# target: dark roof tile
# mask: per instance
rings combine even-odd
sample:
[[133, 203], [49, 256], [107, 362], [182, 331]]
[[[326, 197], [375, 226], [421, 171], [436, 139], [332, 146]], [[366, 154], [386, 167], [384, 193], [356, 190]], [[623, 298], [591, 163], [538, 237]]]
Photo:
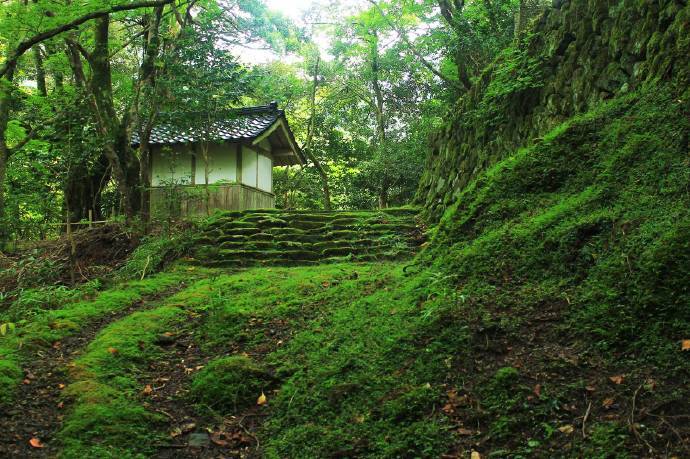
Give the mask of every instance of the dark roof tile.
[[[231, 141], [237, 141], [253, 139], [259, 136], [274, 124], [279, 118], [284, 116], [284, 111], [278, 109], [277, 104], [273, 103], [265, 106], [244, 108], [234, 111], [229, 119], [215, 122], [208, 126], [184, 128], [170, 124], [161, 124], [154, 127], [152, 131], [149, 143], [153, 145], [165, 145], [195, 142], [202, 140]], [[135, 133], [132, 137], [132, 145], [139, 146], [139, 136]]]

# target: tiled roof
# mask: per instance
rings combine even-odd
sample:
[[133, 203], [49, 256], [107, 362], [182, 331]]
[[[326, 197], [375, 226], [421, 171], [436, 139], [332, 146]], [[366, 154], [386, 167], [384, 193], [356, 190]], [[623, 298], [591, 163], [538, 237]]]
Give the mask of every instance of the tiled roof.
[[[161, 124], [154, 127], [152, 131], [149, 143], [153, 145], [165, 145], [195, 142], [202, 140], [231, 141], [249, 140], [258, 137], [274, 124], [279, 118], [284, 116], [284, 111], [279, 109], [275, 103], [264, 106], [244, 108], [236, 110], [227, 120], [214, 122], [207, 126], [184, 128], [170, 124]], [[139, 136], [135, 133], [132, 137], [132, 145], [139, 146]]]

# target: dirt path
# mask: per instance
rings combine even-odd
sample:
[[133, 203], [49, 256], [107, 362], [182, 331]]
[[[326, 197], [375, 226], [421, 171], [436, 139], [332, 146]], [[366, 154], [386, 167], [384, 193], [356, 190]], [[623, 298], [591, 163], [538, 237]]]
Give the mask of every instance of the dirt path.
[[[124, 310], [109, 314], [87, 325], [78, 334], [55, 343], [49, 348], [42, 348], [31, 352], [24, 367], [24, 380], [19, 388], [14, 405], [0, 416], [0, 457], [54, 457], [57, 453], [55, 437], [61, 425], [67, 407], [61, 400], [62, 389], [68, 384], [67, 366], [94, 338], [100, 330], [112, 323], [137, 311], [149, 309], [155, 306], [163, 299], [174, 294], [186, 287], [184, 283], [166, 291], [144, 297]], [[30, 444], [31, 439], [37, 439], [43, 447], [35, 447]]]
[[205, 353], [194, 339], [194, 323], [186, 323], [183, 329], [175, 330], [175, 340], [167, 345], [168, 351], [149, 366], [146, 378], [141, 381], [143, 387], [150, 386], [151, 392], [144, 404], [148, 410], [164, 415], [168, 420], [167, 432], [170, 438], [170, 444], [161, 444], [153, 457], [162, 459], [185, 458], [252, 458], [260, 456], [260, 442], [257, 432], [269, 413], [269, 406], [253, 406], [239, 412], [226, 415], [212, 414], [211, 410], [199, 410], [188, 396], [193, 375], [213, 359], [228, 355], [245, 354], [256, 360], [261, 360], [290, 338], [291, 331], [282, 320], [264, 322], [253, 322], [252, 326], [261, 329], [267, 339], [257, 347], [247, 350], [239, 343], [232, 343], [222, 352], [216, 350]]

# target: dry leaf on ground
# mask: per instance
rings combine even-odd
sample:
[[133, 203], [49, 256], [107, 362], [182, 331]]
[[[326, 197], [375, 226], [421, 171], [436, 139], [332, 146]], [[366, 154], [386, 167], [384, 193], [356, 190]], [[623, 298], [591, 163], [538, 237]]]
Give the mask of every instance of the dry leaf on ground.
[[559, 431], [567, 435], [569, 435], [573, 433], [575, 429], [574, 430], [574, 426], [570, 425], [565, 425], [558, 428]]
[[29, 444], [34, 448], [44, 448], [45, 446], [39, 439], [34, 437], [29, 440]]
[[622, 375], [614, 375], [609, 378], [614, 384], [619, 385], [624, 381], [624, 376]]

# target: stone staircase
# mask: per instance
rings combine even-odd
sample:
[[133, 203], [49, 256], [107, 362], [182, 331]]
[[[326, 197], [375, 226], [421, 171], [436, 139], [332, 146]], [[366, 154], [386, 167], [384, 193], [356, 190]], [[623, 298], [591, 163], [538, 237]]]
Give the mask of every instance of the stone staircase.
[[214, 215], [204, 224], [196, 241], [193, 256], [198, 263], [208, 266], [238, 266], [312, 264], [347, 261], [371, 261], [412, 257], [423, 240], [423, 231], [417, 222], [417, 210], [407, 208], [400, 208], [381, 211], [333, 211], [305, 212], [274, 210], [260, 210], [237, 212], [221, 212]]

